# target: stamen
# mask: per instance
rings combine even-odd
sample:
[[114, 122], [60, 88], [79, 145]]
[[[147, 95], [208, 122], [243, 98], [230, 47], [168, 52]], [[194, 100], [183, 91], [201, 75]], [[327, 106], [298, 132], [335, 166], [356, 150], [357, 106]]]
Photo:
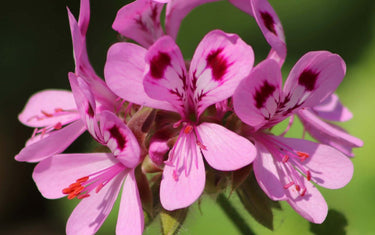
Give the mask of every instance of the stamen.
[[294, 182], [290, 182], [282, 187], [284, 187], [284, 189], [287, 189], [294, 185]]
[[193, 131], [193, 126], [189, 125], [187, 125], [184, 130], [184, 133], [187, 134], [191, 133], [192, 129]]
[[42, 110], [41, 109], [41, 113], [47, 117], [53, 117], [53, 115], [46, 112]]
[[283, 159], [282, 157], [282, 162], [285, 163], [289, 160], [289, 156], [288, 155], [284, 155]]
[[207, 150], [207, 147], [201, 143], [201, 142], [197, 140], [196, 143], [200, 148], [200, 149], [205, 150]]
[[300, 192], [301, 188], [300, 186], [296, 184], [295, 187], [298, 192], [299, 190]]
[[296, 154], [297, 152], [297, 154], [300, 158], [301, 162], [305, 161], [309, 156], [309, 154], [307, 153], [297, 151]]
[[300, 196], [304, 196], [307, 190], [305, 189], [307, 188], [303, 188], [301, 192], [300, 191]]
[[306, 176], [307, 180], [310, 181], [311, 179], [311, 172], [308, 170], [307, 169]]
[[58, 130], [62, 128], [62, 126], [61, 122], [59, 122], [55, 124], [53, 128], [56, 130]]

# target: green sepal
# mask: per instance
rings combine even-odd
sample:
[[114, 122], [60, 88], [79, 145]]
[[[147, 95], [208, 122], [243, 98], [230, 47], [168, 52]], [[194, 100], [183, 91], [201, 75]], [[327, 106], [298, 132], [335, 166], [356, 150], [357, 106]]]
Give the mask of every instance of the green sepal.
[[161, 226], [162, 232], [163, 235], [172, 235], [177, 234], [187, 216], [188, 210], [188, 208], [182, 208], [184, 209], [180, 209], [172, 211], [168, 211], [163, 209], [160, 213]]

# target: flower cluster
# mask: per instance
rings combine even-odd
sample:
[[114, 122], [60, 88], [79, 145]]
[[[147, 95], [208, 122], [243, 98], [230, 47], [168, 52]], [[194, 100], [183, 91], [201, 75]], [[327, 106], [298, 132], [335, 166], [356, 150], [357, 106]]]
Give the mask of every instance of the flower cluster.
[[[271, 48], [268, 57], [254, 67], [254, 53], [252, 47], [237, 35], [216, 29], [206, 34], [197, 47], [191, 60], [185, 60], [175, 40], [182, 20], [195, 7], [216, 0], [137, 0], [119, 9], [112, 28], [124, 37], [135, 41], [114, 43], [108, 50], [103, 81], [95, 72], [89, 61], [86, 46], [86, 34], [90, 18], [89, 0], [82, 0], [78, 23], [68, 8], [68, 14], [74, 50], [75, 71], [68, 74], [71, 90], [44, 90], [32, 96], [19, 116], [21, 123], [36, 129], [16, 158], [17, 161], [38, 162], [32, 176], [43, 197], [52, 199], [64, 197], [81, 199], [67, 222], [67, 234], [93, 234], [98, 230], [110, 212], [122, 187], [122, 192], [116, 234], [142, 234], [144, 227], [144, 210], [154, 215], [156, 206], [168, 211], [186, 208], [198, 200], [209, 183], [208, 175], [213, 173], [220, 176], [234, 174], [244, 167], [246, 177], [253, 172], [259, 186], [270, 199], [287, 201], [301, 216], [314, 223], [322, 223], [327, 215], [327, 204], [315, 185], [333, 189], [341, 188], [349, 182], [353, 173], [352, 148], [362, 146], [363, 142], [330, 121], [343, 122], [352, 118], [350, 111], [342, 105], [334, 92], [345, 76], [346, 66], [341, 56], [327, 51], [311, 51], [302, 56], [291, 70], [283, 86], [281, 71], [287, 53], [284, 32], [279, 18], [267, 0], [228, 0], [231, 4], [253, 17]], [[99, 147], [92, 153], [63, 153], [84, 131], [88, 131]], [[284, 138], [296, 115], [306, 130], [317, 142], [296, 138]], [[273, 126], [289, 118], [288, 129], [281, 136], [271, 133]], [[233, 176], [225, 186], [238, 185]], [[161, 23], [161, 14], [165, 4], [165, 23]], [[159, 194], [155, 199], [149, 199], [153, 189]]]

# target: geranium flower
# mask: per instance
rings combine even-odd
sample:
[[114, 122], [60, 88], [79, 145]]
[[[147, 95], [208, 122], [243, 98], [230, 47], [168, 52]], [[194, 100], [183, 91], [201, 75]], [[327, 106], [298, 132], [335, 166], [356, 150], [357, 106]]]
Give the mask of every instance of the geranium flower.
[[141, 47], [130, 43], [117, 43], [109, 49], [105, 70], [105, 76], [107, 84], [117, 95], [133, 103], [176, 112], [180, 114], [181, 119], [175, 126], [182, 126], [176, 143], [169, 153], [169, 157], [164, 168], [160, 191], [160, 200], [165, 209], [172, 210], [189, 206], [199, 197], [203, 190], [205, 183], [205, 172], [202, 153], [210, 166], [218, 170], [227, 171], [238, 169], [252, 162], [255, 154], [255, 148], [249, 141], [242, 137], [218, 124], [204, 122], [200, 122], [199, 117], [207, 107], [230, 97], [240, 81], [248, 74], [252, 67], [253, 61], [253, 52], [250, 46], [246, 45], [237, 35], [224, 33], [218, 29], [207, 34], [198, 46], [191, 62], [189, 72], [187, 72], [181, 52], [173, 40], [168, 36], [161, 37], [148, 51]]
[[323, 187], [334, 189], [344, 187], [350, 180], [353, 173], [353, 166], [350, 160], [339, 151], [329, 146], [305, 140], [286, 138], [272, 135], [268, 130], [281, 121], [302, 109], [315, 106], [331, 95], [343, 79], [345, 72], [345, 65], [340, 56], [324, 51], [306, 53], [296, 64], [291, 71], [282, 90], [281, 87], [282, 82], [280, 66], [274, 60], [268, 59], [256, 66], [248, 77], [240, 83], [233, 97], [234, 109], [239, 118], [249, 126], [248, 137], [255, 142], [258, 152], [253, 164], [254, 173], [260, 186], [269, 197], [274, 200], [285, 200], [300, 214], [309, 221], [316, 223], [322, 223], [326, 217], [328, 209], [324, 198], [311, 182], [312, 181]]
[[112, 113], [104, 110], [100, 116], [102, 142], [110, 149], [112, 153], [67, 154], [56, 155], [41, 161], [35, 168], [33, 174], [33, 178], [39, 190], [44, 197], [51, 199], [60, 198], [66, 196], [70, 199], [77, 198], [82, 200], [73, 211], [67, 223], [66, 234], [95, 234], [107, 217], [111, 210], [124, 182], [116, 230], [116, 234], [142, 234], [144, 220], [142, 207], [133, 169], [140, 163], [140, 149], [137, 141], [130, 129], [118, 118]]

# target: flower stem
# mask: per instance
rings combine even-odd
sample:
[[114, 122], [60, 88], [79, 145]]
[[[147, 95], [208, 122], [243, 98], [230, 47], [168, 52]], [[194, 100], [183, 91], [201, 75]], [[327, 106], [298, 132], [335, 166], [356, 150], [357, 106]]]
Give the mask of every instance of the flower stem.
[[219, 194], [217, 198], [217, 201], [220, 206], [223, 210], [227, 216], [233, 223], [241, 233], [241, 234], [248, 235], [256, 235], [246, 223], [244, 219], [239, 213], [231, 204], [230, 202], [224, 194]]

